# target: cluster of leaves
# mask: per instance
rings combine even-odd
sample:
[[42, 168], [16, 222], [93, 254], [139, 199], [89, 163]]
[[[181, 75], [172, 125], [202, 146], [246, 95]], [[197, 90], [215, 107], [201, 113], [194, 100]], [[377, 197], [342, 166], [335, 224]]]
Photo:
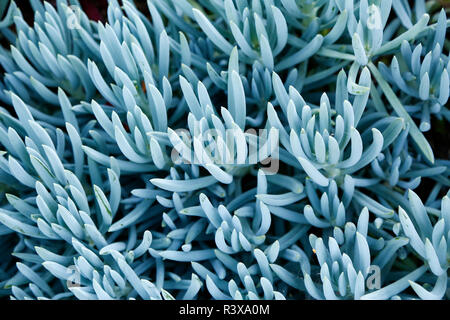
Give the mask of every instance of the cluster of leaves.
[[[0, 3], [0, 36], [10, 47], [0, 47], [0, 101], [0, 295], [22, 299], [446, 299], [450, 261], [450, 161], [436, 158], [423, 132], [435, 130], [432, 123], [448, 124], [450, 114], [448, 109], [450, 60], [446, 30], [450, 21], [438, 1], [416, 0], [411, 8], [407, 1], [377, 0], [147, 0], [148, 11], [139, 10], [131, 0], [109, 0], [106, 22], [89, 20], [77, 0], [57, 0], [55, 5], [29, 0], [35, 13], [32, 26], [27, 23], [14, 1]], [[270, 145], [261, 160], [270, 160], [275, 167], [269, 170], [266, 161], [249, 161], [252, 145]], [[374, 267], [378, 268], [378, 285], [369, 285]], [[264, 128], [267, 138], [255, 133]]]

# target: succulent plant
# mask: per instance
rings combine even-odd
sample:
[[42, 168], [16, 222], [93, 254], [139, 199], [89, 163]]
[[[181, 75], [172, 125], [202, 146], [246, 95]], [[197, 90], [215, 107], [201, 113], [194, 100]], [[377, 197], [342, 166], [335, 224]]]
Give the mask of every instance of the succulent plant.
[[449, 83], [448, 9], [438, 8], [436, 1], [415, 1], [412, 7], [405, 1], [377, 0], [228, 0], [222, 1], [148, 0], [145, 12], [131, 0], [110, 0], [103, 20], [94, 21], [76, 0], [56, 0], [55, 5], [37, 0], [29, 0], [34, 15], [32, 23], [13, 0], [0, 2], [0, 203], [0, 296], [12, 299], [276, 299], [448, 299], [450, 221], [448, 145], [439, 139], [447, 135]]

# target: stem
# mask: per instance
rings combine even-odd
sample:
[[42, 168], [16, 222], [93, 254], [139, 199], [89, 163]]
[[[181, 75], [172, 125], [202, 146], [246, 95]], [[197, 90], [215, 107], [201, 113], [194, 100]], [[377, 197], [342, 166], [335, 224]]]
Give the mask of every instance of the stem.
[[[318, 50], [315, 54], [326, 57], [339, 59], [344, 60], [354, 61], [356, 59], [354, 55], [352, 54], [339, 51], [327, 48], [322, 47], [322, 48]], [[297, 38], [290, 36], [288, 39], [288, 43], [295, 47], [302, 48], [304, 47], [309, 43], [299, 38]]]
[[400, 46], [404, 39], [408, 41], [414, 39], [420, 32], [424, 30], [430, 18], [428, 14], [424, 14], [414, 26], [407, 31], [401, 34], [401, 35], [385, 44], [375, 51], [373, 56], [382, 55]]
[[379, 84], [384, 94], [398, 116], [402, 117], [409, 126], [409, 132], [411, 136], [416, 144], [419, 150], [428, 161], [432, 164], [434, 163], [434, 157], [433, 152], [430, 145], [426, 139], [423, 134], [418, 128], [415, 123], [406, 110], [390, 86], [382, 76], [375, 65], [369, 61], [368, 66], [371, 72], [374, 76], [376, 80]]

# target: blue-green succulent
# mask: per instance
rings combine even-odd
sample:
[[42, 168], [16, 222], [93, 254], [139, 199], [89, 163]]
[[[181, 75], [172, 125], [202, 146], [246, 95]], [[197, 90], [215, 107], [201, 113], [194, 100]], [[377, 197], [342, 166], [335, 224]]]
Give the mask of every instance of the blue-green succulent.
[[0, 296], [12, 299], [237, 299], [448, 299], [450, 254], [450, 168], [448, 144], [450, 48], [447, 33], [449, 11], [436, 1], [370, 0], [147, 0], [146, 9], [131, 0], [110, 0], [102, 20], [94, 21], [77, 0], [56, 0], [54, 5], [38, 0], [29, 0], [32, 14], [13, 1], [0, 1], [0, 244]]

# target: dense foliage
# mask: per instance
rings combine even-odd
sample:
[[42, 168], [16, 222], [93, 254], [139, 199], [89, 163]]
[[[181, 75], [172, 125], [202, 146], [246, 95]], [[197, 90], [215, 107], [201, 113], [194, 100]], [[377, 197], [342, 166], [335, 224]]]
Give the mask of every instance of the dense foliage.
[[449, 23], [442, 1], [366, 0], [147, 0], [147, 6], [137, 6], [130, 0], [109, 0], [104, 22], [91, 20], [75, 0], [58, 0], [53, 3], [29, 0], [35, 15], [30, 22], [13, 1], [0, 1], [0, 213], [0, 296], [18, 299], [449, 299], [450, 233], [450, 190], [448, 150], [450, 44], [445, 34]]

